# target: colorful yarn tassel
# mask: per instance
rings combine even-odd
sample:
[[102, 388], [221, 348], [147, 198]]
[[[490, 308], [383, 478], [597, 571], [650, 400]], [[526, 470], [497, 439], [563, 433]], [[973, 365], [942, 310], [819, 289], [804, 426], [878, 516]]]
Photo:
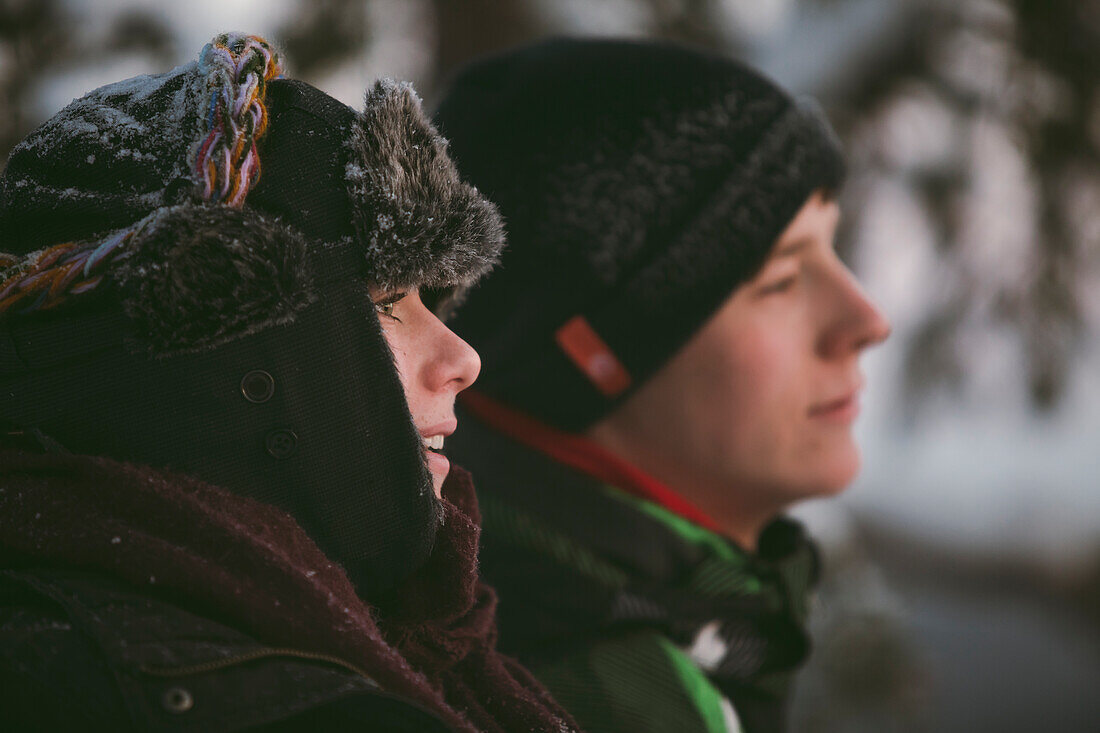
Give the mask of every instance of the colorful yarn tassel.
[[83, 293], [93, 289], [102, 279], [102, 273], [137, 229], [131, 228], [114, 234], [104, 240], [60, 244], [28, 256], [21, 266], [0, 285], [0, 316], [10, 310], [20, 313], [49, 309], [58, 306], [68, 295]]
[[243, 205], [246, 195], [260, 175], [260, 163], [255, 143], [266, 131], [267, 113], [264, 101], [268, 82], [281, 76], [282, 70], [278, 55], [264, 39], [254, 36], [223, 34], [205, 46], [200, 56], [200, 66], [207, 75], [209, 98], [206, 115], [207, 135], [198, 148], [193, 167], [194, 174], [201, 183], [204, 199], [238, 208]]

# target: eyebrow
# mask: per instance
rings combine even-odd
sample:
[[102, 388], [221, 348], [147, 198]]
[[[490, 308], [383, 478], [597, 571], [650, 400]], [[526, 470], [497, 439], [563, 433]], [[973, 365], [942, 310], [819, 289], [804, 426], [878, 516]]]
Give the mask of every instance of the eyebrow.
[[404, 298], [408, 293], [399, 291], [383, 295], [377, 300], [375, 300], [375, 305], [386, 305], [397, 302]]
[[776, 259], [796, 255], [813, 243], [810, 238], [801, 238], [784, 244], [776, 249], [769, 259]]

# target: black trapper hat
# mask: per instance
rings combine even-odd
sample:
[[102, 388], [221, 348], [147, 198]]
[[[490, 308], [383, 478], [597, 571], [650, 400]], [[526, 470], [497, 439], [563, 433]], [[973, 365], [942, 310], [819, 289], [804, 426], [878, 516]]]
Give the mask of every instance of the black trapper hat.
[[494, 206], [461, 180], [410, 86], [381, 80], [369, 92], [359, 113], [305, 83], [283, 79], [277, 53], [258, 37], [227, 33], [206, 46], [196, 63], [98, 88], [47, 121], [14, 149], [0, 182], [0, 324], [0, 426], [44, 434], [71, 451], [174, 469], [287, 509], [366, 594], [389, 587], [420, 565], [431, 551], [439, 510], [404, 393], [368, 292], [419, 286], [453, 290], [469, 286], [493, 264], [502, 245], [502, 224]]

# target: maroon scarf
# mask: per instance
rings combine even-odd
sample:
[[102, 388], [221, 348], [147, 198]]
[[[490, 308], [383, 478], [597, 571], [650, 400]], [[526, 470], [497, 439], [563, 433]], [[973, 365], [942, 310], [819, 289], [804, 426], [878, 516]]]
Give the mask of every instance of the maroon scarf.
[[469, 474], [454, 468], [444, 487], [444, 522], [430, 561], [375, 609], [359, 598], [343, 570], [325, 556], [294, 520], [279, 509], [185, 477], [100, 458], [37, 455], [9, 452], [0, 454], [0, 561], [6, 553], [100, 571], [140, 586], [155, 587], [184, 598], [197, 609], [225, 619], [265, 643], [335, 656], [368, 673], [384, 689], [425, 705], [458, 731], [575, 731], [573, 720], [520, 665], [495, 651], [495, 592], [478, 580], [476, 563], [480, 519]]

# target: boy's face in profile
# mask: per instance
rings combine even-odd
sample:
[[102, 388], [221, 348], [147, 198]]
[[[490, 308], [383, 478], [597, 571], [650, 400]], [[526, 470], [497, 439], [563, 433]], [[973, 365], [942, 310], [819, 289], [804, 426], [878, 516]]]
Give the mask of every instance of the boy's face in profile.
[[759, 274], [736, 289], [712, 317], [673, 358], [614, 413], [590, 430], [591, 436], [663, 482], [682, 490], [722, 525], [725, 513], [776, 511], [798, 499], [837, 492], [849, 484], [859, 470], [860, 458], [851, 430], [859, 411], [858, 396], [864, 381], [857, 361], [862, 350], [887, 338], [889, 325], [836, 255], [833, 245], [839, 206], [819, 192], [811, 196], [782, 233]]

